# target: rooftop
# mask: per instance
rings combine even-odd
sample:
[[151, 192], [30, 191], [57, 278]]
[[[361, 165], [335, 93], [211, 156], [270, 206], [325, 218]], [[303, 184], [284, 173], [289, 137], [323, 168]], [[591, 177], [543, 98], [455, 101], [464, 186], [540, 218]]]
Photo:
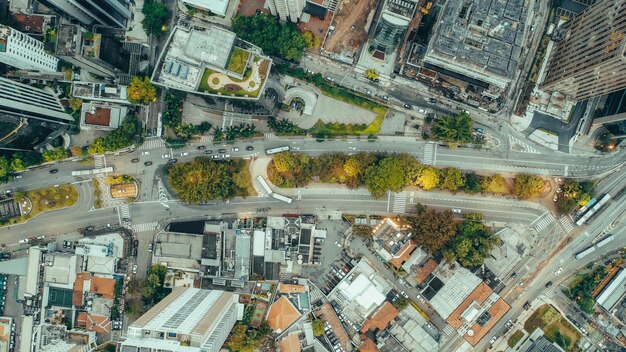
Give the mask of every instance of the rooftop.
[[229, 1], [230, 0], [210, 0], [212, 1], [204, 0], [182, 0], [186, 3], [192, 6], [208, 10], [216, 15], [225, 17]]
[[137, 185], [133, 182], [128, 182], [130, 183], [125, 183], [113, 185], [110, 188], [112, 198], [121, 198], [136, 197], [138, 192]]
[[446, 320], [447, 323], [455, 329], [459, 329], [464, 322], [464, 317], [467, 317], [466, 312], [468, 308], [474, 303], [481, 304], [485, 302], [493, 292], [489, 286], [482, 281], [472, 292], [451, 314]]
[[409, 240], [395, 253], [390, 261], [393, 266], [397, 269], [400, 269], [404, 263], [408, 260], [413, 252], [417, 248], [417, 244], [413, 240]]
[[291, 301], [284, 296], [282, 296], [274, 302], [270, 308], [267, 318], [267, 323], [271, 326], [273, 330], [279, 333], [285, 330], [290, 326], [300, 317], [300, 313], [291, 302]]
[[527, 11], [522, 0], [450, 0], [446, 4], [439, 17], [440, 23], [429, 45], [429, 49], [425, 58], [426, 62], [504, 88], [514, 76], [521, 53]]
[[482, 281], [476, 276], [468, 270], [457, 264], [453, 268], [444, 262], [437, 267], [441, 270], [435, 275], [445, 284], [430, 301], [433, 308], [439, 313], [442, 318], [447, 319], [455, 310], [474, 290]]
[[399, 312], [391, 303], [387, 301], [372, 315], [370, 319], [366, 320], [361, 327], [361, 331], [364, 333], [369, 330], [375, 330], [377, 329], [381, 331], [386, 329], [396, 318], [398, 316]]
[[236, 37], [235, 33], [216, 26], [211, 26], [204, 32], [192, 30], [187, 37], [187, 41], [184, 50], [184, 54], [188, 57], [190, 57], [214, 67], [222, 69], [226, 67]]
[[13, 16], [18, 25], [15, 28], [21, 31], [28, 33], [43, 33], [45, 26], [46, 21], [46, 17], [39, 15], [32, 15], [28, 14], [14, 13]]
[[614, 276], [614, 277], [608, 285], [607, 284], [598, 296], [597, 296], [596, 300], [598, 304], [610, 312], [626, 293], [626, 269], [622, 268], [618, 274]]
[[[510, 307], [503, 299], [499, 298], [496, 302], [491, 305], [487, 311], [481, 315], [478, 319], [465, 334], [463, 337], [473, 346], [475, 346], [495, 325], [505, 314], [509, 311]], [[480, 320], [484, 315], [486, 320]]]
[[103, 334], [111, 332], [111, 323], [108, 317], [99, 315], [89, 314], [85, 312], [79, 312], [77, 319], [77, 326], [82, 327], [89, 331], [93, 331]]
[[434, 259], [430, 258], [424, 265], [417, 269], [415, 279], [418, 284], [422, 284], [431, 273], [437, 268], [438, 264]]
[[284, 338], [279, 342], [279, 350], [282, 352], [299, 352], [301, 351], [301, 347], [299, 338], [298, 334], [294, 333], [295, 334], [291, 334]]

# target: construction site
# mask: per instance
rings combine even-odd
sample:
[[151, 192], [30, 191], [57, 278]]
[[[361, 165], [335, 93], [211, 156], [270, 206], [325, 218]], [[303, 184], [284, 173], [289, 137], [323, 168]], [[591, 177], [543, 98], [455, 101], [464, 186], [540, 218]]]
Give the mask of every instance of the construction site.
[[324, 42], [323, 51], [332, 58], [352, 65], [362, 44], [366, 41], [368, 32], [372, 23], [377, 3], [377, 0], [343, 0], [337, 13], [334, 18]]

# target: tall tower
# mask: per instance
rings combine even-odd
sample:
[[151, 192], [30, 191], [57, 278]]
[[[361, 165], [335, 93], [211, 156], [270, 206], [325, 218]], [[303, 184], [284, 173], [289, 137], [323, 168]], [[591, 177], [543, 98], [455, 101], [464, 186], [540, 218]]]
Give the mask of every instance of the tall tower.
[[305, 6], [305, 0], [267, 0], [267, 4], [270, 9], [271, 14], [279, 17], [280, 21], [286, 22], [288, 18], [292, 22], [296, 23], [300, 17]]
[[600, 0], [557, 29], [554, 38], [560, 39], [551, 52], [542, 89], [549, 91], [557, 91], [570, 96], [577, 100], [582, 100], [592, 97], [609, 93], [626, 87], [626, 0]]
[[88, 26], [94, 24], [98, 24], [102, 26], [116, 28], [126, 28], [129, 20], [132, 15], [127, 2], [123, 0], [38, 0], [38, 2], [58, 13], [65, 15], [77, 20], [82, 24]]
[[59, 60], [54, 56], [49, 54], [44, 50], [43, 43], [25, 34], [10, 27], [0, 25], [0, 62], [24, 70], [30, 70], [44, 72], [56, 72]]
[[0, 77], [0, 122], [4, 129], [0, 130], [0, 147], [5, 147], [28, 150], [42, 146], [65, 131], [74, 120], [72, 116], [66, 113], [58, 98], [52, 93], [41, 89]]

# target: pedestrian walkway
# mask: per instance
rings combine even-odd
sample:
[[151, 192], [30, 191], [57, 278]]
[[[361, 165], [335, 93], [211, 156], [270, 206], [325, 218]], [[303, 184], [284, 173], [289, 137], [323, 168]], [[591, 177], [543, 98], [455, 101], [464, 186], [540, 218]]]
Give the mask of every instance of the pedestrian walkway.
[[541, 233], [542, 231], [548, 227], [556, 220], [554, 216], [550, 213], [546, 212], [531, 224], [537, 231], [537, 232]]
[[540, 152], [523, 141], [511, 135], [509, 135], [509, 146], [510, 150], [524, 153], [537, 154], [541, 154]]
[[271, 132], [264, 132], [264, 136], [265, 140], [275, 140], [279, 138], [275, 133]]
[[154, 231], [156, 228], [158, 223], [156, 222], [152, 222], [148, 223], [138, 224], [132, 225], [132, 227], [133, 231], [137, 233], [142, 232], [147, 232]]
[[213, 139], [213, 136], [203, 136], [205, 135], [201, 136], [200, 141], [202, 143], [212, 143]]
[[567, 216], [562, 216], [559, 221], [563, 227], [567, 235], [568, 234], [574, 229], [574, 224], [572, 220]]
[[158, 138], [156, 139], [151, 139], [144, 141], [144, 143], [137, 149], [141, 150], [144, 150], [161, 148], [165, 147], [165, 141], [162, 139]]
[[98, 154], [93, 156], [94, 164], [94, 168], [97, 169], [105, 168], [106, 166], [106, 160], [104, 155], [103, 155]]
[[406, 213], [407, 193], [406, 191], [401, 191], [403, 192], [396, 193], [394, 194], [393, 207], [393, 212], [396, 213]]
[[447, 335], [455, 334], [455, 330], [448, 324], [447, 323], [443, 330], [443, 332]]
[[123, 204], [118, 206], [118, 211], [122, 219], [122, 223], [129, 222], [130, 222], [131, 216], [129, 206], [128, 204]]
[[429, 143], [424, 146], [424, 154], [422, 162], [425, 164], [432, 165], [433, 163], [433, 157], [436, 146], [435, 144], [431, 144]]
[[555, 296], [556, 294], [555, 290], [552, 288], [544, 291], [544, 296], [547, 298], [551, 298]]
[[159, 180], [158, 185], [159, 201], [163, 202], [168, 200], [167, 192], [161, 180]]

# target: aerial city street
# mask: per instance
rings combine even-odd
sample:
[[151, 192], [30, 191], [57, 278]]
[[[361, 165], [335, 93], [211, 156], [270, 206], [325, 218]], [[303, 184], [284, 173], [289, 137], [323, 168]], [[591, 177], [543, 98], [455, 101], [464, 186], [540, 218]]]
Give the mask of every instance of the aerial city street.
[[626, 351], [626, 0], [0, 0], [0, 352], [219, 352], [308, 352]]

